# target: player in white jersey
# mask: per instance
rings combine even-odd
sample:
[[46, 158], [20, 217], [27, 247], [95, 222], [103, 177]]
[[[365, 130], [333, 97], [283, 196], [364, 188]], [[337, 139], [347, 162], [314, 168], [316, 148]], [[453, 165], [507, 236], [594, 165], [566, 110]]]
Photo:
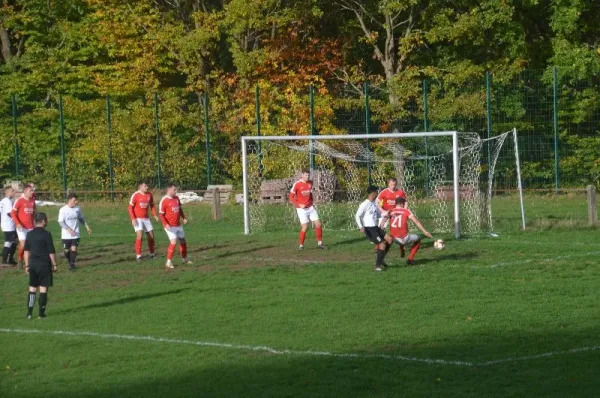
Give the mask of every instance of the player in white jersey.
[[2, 266], [10, 266], [18, 264], [14, 259], [14, 255], [16, 251], [18, 241], [17, 240], [16, 226], [11, 216], [11, 212], [14, 204], [13, 201], [14, 191], [12, 187], [4, 187], [4, 197], [0, 202], [0, 225], [4, 235], [4, 242], [2, 254]]
[[58, 221], [61, 227], [61, 236], [65, 257], [69, 263], [69, 268], [72, 272], [76, 269], [75, 262], [77, 255], [77, 249], [79, 245], [80, 233], [79, 224], [81, 223], [86, 227], [88, 234], [92, 233], [91, 229], [84, 219], [81, 209], [77, 206], [78, 202], [78, 196], [74, 193], [70, 193], [67, 198], [67, 204], [59, 210]]

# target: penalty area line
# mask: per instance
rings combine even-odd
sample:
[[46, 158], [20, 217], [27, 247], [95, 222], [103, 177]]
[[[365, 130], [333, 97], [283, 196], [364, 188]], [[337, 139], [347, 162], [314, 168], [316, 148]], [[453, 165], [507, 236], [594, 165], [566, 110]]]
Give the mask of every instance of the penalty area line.
[[447, 365], [467, 367], [481, 367], [497, 365], [513, 362], [532, 360], [599, 350], [600, 346], [581, 347], [562, 351], [553, 351], [534, 355], [478, 362], [425, 358], [398, 355], [380, 354], [339, 353], [324, 351], [316, 351], [310, 350], [306, 351], [282, 349], [278, 349], [266, 346], [257, 346], [215, 342], [211, 342], [191, 340], [120, 334], [110, 334], [82, 331], [71, 331], [27, 329], [20, 329], [0, 328], [0, 333], [23, 334], [37, 334], [82, 337], [94, 337], [104, 339], [139, 341], [146, 341], [158, 343], [189, 345], [247, 351], [258, 351], [278, 355], [312, 356], [351, 359], [380, 359], [421, 363], [435, 365]]

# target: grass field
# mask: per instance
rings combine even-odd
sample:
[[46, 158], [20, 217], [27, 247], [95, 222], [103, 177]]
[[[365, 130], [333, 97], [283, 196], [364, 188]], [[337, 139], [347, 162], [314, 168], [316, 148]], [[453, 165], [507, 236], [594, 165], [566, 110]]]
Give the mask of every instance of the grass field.
[[[582, 197], [527, 197], [529, 232], [518, 231], [518, 210], [512, 197], [495, 203], [499, 236], [455, 240], [445, 235], [447, 249], [435, 252], [429, 239], [412, 267], [407, 267], [393, 248], [388, 257], [389, 271], [373, 273], [374, 256], [370, 245], [356, 232], [324, 232], [329, 251], [317, 250], [311, 233], [305, 252], [296, 251], [296, 232], [268, 232], [247, 237], [243, 235], [240, 208], [225, 205], [223, 222], [210, 222], [208, 206], [187, 206], [190, 222], [186, 230], [194, 264], [166, 272], [163, 258], [140, 263], [132, 262], [133, 236], [124, 205], [82, 204], [95, 234], [82, 240], [78, 272], [70, 273], [63, 259], [49, 295], [47, 319], [25, 320], [27, 278], [20, 269], [0, 270], [0, 397], [91, 397], [266, 396], [597, 396], [600, 389], [600, 230], [585, 226], [586, 208]], [[166, 246], [165, 234], [158, 230], [158, 249], [162, 255]], [[50, 228], [59, 247], [59, 232], [54, 220]], [[55, 221], [58, 209], [47, 209]]]

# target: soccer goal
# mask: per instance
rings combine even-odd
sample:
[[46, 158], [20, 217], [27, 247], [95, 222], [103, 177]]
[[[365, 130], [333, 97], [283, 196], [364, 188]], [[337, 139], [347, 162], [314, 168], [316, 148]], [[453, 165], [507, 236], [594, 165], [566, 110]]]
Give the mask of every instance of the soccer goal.
[[301, 170], [310, 166], [314, 201], [325, 230], [355, 230], [354, 213], [358, 205], [366, 197], [366, 188], [371, 184], [385, 189], [390, 178], [397, 178], [398, 187], [406, 193], [410, 208], [433, 233], [454, 233], [455, 237], [493, 231], [491, 198], [493, 193], [494, 174], [498, 157], [507, 137], [513, 136], [516, 169], [521, 202], [521, 213], [524, 227], [524, 215], [517, 142], [517, 129], [488, 139], [481, 139], [478, 134], [451, 131], [412, 133], [300, 136], [244, 136], [241, 140], [243, 173], [244, 223], [245, 233], [298, 227], [296, 213], [288, 199], [291, 186], [300, 178]]

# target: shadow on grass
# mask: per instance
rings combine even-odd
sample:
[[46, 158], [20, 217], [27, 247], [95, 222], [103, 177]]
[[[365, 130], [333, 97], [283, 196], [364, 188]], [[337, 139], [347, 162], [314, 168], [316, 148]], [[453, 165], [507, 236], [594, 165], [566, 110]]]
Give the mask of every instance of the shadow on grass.
[[64, 310], [53, 312], [53, 315], [65, 314], [67, 313], [69, 314], [95, 309], [113, 307], [111, 306], [119, 305], [128, 304], [133, 302], [155, 298], [164, 296], [177, 294], [187, 289], [176, 289], [168, 291], [142, 295], [132, 296], [114, 300], [91, 304], [66, 310]]

